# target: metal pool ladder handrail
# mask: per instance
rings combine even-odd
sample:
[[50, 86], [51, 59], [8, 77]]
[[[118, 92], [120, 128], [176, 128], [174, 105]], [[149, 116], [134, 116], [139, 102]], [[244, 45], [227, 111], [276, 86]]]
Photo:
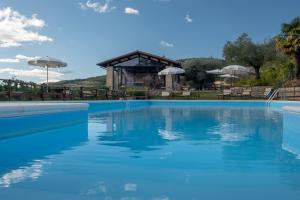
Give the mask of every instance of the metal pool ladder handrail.
[[279, 87], [278, 89], [274, 90], [270, 97], [269, 98], [267, 102], [267, 104], [269, 107], [271, 103], [277, 95], [279, 93], [280, 89]]

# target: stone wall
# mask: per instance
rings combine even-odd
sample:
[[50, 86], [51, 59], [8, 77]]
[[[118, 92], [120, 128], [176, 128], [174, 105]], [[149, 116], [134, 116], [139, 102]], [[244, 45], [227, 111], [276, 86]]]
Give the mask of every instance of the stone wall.
[[114, 84], [113, 77], [113, 67], [107, 67], [106, 83], [106, 87], [110, 89], [111, 91], [113, 88], [113, 82]]

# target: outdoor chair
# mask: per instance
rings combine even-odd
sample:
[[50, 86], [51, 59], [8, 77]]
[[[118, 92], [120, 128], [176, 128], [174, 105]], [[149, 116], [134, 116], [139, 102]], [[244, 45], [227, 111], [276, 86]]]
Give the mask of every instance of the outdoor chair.
[[191, 92], [189, 91], [183, 91], [179, 93], [178, 96], [184, 98], [189, 99], [191, 96]]
[[221, 94], [218, 94], [218, 98], [221, 97], [223, 98], [221, 99], [225, 99], [225, 97], [231, 97], [232, 93], [232, 90], [230, 89], [224, 89]]
[[15, 91], [11, 93], [11, 97], [17, 99], [18, 100], [22, 100], [23, 96], [24, 98], [25, 93], [20, 91]]
[[189, 91], [183, 91], [182, 94], [182, 96], [186, 97], [191, 96], [191, 92]]
[[70, 89], [66, 89], [66, 87], [63, 92], [63, 100], [72, 100], [73, 98], [73, 94], [71, 90]]
[[0, 95], [4, 95], [7, 96], [8, 92], [6, 91], [2, 91], [1, 90]]
[[85, 100], [88, 99], [95, 99], [97, 96], [97, 91], [93, 90], [83, 90], [81, 94], [81, 98]]
[[108, 100], [108, 90], [106, 89], [98, 89], [98, 98], [96, 99], [103, 99], [104, 101], [104, 99]]
[[8, 92], [6, 91], [1, 91], [0, 94], [0, 98], [6, 98], [4, 99], [8, 98]]
[[233, 96], [238, 97], [243, 96], [243, 89], [241, 88], [231, 88], [231, 96]]
[[122, 96], [120, 96], [118, 91], [116, 90], [109, 90], [107, 93], [107, 99], [112, 100], [117, 100], [121, 98], [124, 98], [123, 94]]
[[244, 89], [241, 96], [246, 97], [251, 97], [251, 94], [252, 90], [250, 89]]

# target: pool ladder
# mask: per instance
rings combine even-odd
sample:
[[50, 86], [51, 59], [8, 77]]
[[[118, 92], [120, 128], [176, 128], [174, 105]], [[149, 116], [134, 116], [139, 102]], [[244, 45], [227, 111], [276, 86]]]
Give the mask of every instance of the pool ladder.
[[271, 106], [270, 105], [279, 92], [280, 91], [279, 87], [278, 89], [274, 90], [270, 97], [269, 97], [267, 102], [267, 106]]

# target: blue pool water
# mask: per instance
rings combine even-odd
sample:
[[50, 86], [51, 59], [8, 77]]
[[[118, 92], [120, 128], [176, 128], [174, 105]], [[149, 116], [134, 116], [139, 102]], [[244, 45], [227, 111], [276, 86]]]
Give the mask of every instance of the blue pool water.
[[[21, 136], [8, 138], [4, 137], [0, 142], [0, 199], [59, 200], [64, 199], [81, 200], [118, 199], [127, 200], [144, 199], [157, 200], [228, 199], [266, 199], [299, 200], [300, 196], [300, 136], [300, 129], [296, 125], [300, 116], [291, 114], [284, 114], [280, 109], [268, 109], [263, 106], [254, 106], [250, 104], [239, 106], [231, 104], [213, 106], [209, 104], [203, 106], [161, 103], [154, 103], [150, 106], [145, 102], [133, 106], [120, 104], [115, 106], [99, 104], [91, 105], [89, 119], [50, 128], [32, 130], [32, 134], [26, 133]], [[32, 116], [25, 119], [6, 119], [5, 123], [12, 123], [17, 120], [19, 126], [30, 121], [35, 121], [37, 116]], [[77, 115], [87, 117], [81, 113], [64, 113], [65, 117]], [[58, 117], [44, 115], [45, 120], [52, 121]]]

